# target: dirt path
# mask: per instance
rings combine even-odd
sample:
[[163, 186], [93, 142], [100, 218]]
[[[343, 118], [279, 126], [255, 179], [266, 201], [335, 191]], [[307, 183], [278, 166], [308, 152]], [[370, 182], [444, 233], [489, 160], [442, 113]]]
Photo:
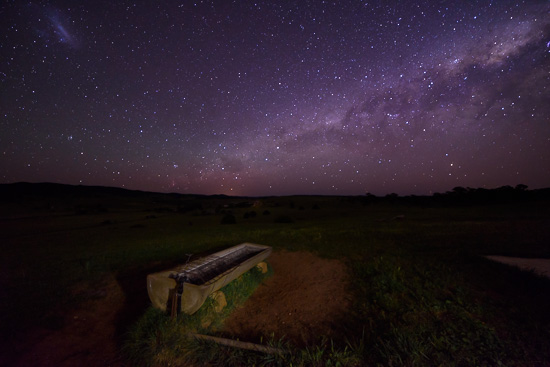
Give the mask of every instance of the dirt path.
[[224, 333], [232, 337], [238, 337], [242, 340], [258, 340], [263, 336], [265, 340], [273, 333], [276, 339], [283, 337], [299, 345], [308, 345], [321, 337], [335, 335], [341, 332], [341, 321], [345, 318], [350, 301], [347, 292], [348, 276], [345, 265], [337, 260], [322, 259], [308, 252], [276, 252], [268, 259], [274, 270], [274, 275], [258, 288], [242, 307], [234, 311], [225, 322]]
[[[230, 336], [238, 336], [242, 339], [252, 340], [274, 333], [277, 338], [283, 336], [299, 344], [312, 342], [321, 335], [329, 336], [338, 332], [338, 320], [344, 316], [349, 302], [345, 290], [347, 275], [345, 265], [337, 260], [322, 259], [308, 252], [274, 252], [268, 260], [274, 270], [274, 275], [258, 288], [251, 298], [226, 321], [225, 333]], [[98, 288], [83, 287], [75, 290], [76, 294], [81, 294], [94, 299], [81, 305], [79, 309], [66, 313], [62, 328], [58, 330], [36, 329], [14, 343], [12, 350], [13, 355], [7, 363], [0, 360], [0, 365], [44, 367], [103, 366], [125, 367], [119, 351], [121, 338], [128, 325], [136, 319], [150, 303], [147, 298], [144, 274], [116, 278], [111, 276]]]

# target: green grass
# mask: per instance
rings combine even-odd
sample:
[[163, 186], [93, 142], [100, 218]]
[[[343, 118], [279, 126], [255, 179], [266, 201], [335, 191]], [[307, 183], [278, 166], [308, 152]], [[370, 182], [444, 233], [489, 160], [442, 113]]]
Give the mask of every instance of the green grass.
[[[136, 204], [130, 209], [109, 208], [107, 212], [79, 215], [72, 213], [40, 213], [2, 221], [0, 237], [2, 259], [0, 331], [5, 337], [12, 330], [24, 331], [35, 325], [59, 329], [63, 313], [87, 299], [74, 296], [73, 288], [80, 283], [96, 284], [107, 274], [123, 275], [164, 269], [186, 261], [186, 253], [205, 253], [244, 242], [253, 242], [273, 246], [275, 250], [307, 250], [324, 257], [339, 258], [347, 264], [352, 276], [349, 288], [355, 304], [344, 328], [349, 331], [339, 339], [323, 341], [299, 350], [283, 340], [270, 340], [265, 342], [282, 346], [292, 352], [283, 358], [190, 341], [174, 329], [181, 328], [181, 322], [174, 323], [154, 310], [148, 310], [131, 338], [151, 355], [148, 365], [166, 365], [179, 359], [179, 347], [192, 352], [193, 358], [221, 358], [236, 365], [416, 365], [494, 365], [521, 366], [550, 365], [550, 280], [484, 259], [479, 255], [492, 254], [550, 258], [550, 205], [545, 202], [529, 202], [504, 205], [436, 208], [385, 204], [366, 205], [344, 198], [265, 198], [263, 207], [255, 209], [257, 216], [243, 219], [250, 208], [231, 208], [237, 224], [221, 225], [222, 213], [203, 215], [205, 211], [217, 208], [224, 199], [204, 203], [204, 209], [186, 213], [152, 212]], [[279, 216], [292, 217], [292, 223], [274, 223]], [[388, 220], [397, 215], [406, 215], [403, 221]], [[260, 214], [267, 209], [271, 215]]]
[[170, 318], [167, 314], [151, 307], [145, 313], [130, 330], [124, 344], [124, 352], [133, 365], [182, 365], [196, 363], [204, 353], [203, 360], [211, 354], [199, 350], [199, 346], [209, 344], [199, 342], [189, 337], [189, 333], [208, 334], [214, 333], [222, 327], [224, 319], [237, 307], [243, 304], [264, 279], [272, 275], [272, 269], [268, 266], [268, 272], [264, 274], [256, 266], [220, 290], [225, 296], [228, 305], [219, 312], [215, 312], [216, 303], [212, 298], [208, 297], [204, 304], [193, 316], [182, 313], [175, 319]]
[[323, 338], [319, 344], [299, 349], [283, 339], [270, 338], [262, 342], [267, 346], [278, 349], [282, 353], [267, 353], [224, 346], [210, 341], [198, 340], [188, 334], [195, 333], [206, 335], [214, 335], [222, 328], [224, 319], [228, 317], [235, 308], [243, 304], [264, 279], [272, 275], [273, 271], [269, 266], [268, 274], [262, 274], [256, 267], [250, 270], [237, 280], [230, 283], [220, 290], [225, 294], [228, 305], [219, 313], [215, 311], [215, 303], [210, 297], [194, 315], [181, 314], [175, 319], [170, 318], [166, 313], [150, 307], [128, 332], [123, 349], [125, 355], [132, 365], [139, 366], [189, 365], [232, 366], [254, 366], [259, 365], [282, 366], [348, 366], [360, 364], [363, 350], [361, 340], [353, 342], [347, 341], [345, 345], [336, 345], [334, 341]]

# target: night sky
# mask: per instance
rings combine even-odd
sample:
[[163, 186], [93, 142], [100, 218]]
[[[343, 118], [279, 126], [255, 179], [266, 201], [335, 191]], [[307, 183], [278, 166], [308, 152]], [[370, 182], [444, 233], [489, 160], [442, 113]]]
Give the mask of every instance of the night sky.
[[72, 184], [115, 186], [146, 191], [260, 196], [297, 194], [380, 195], [394, 192], [401, 195], [445, 192], [457, 186], [489, 188], [526, 183], [531, 189], [550, 186], [550, 2], [546, 1], [186, 1], [2, 1], [0, 16], [0, 182], [54, 182]]

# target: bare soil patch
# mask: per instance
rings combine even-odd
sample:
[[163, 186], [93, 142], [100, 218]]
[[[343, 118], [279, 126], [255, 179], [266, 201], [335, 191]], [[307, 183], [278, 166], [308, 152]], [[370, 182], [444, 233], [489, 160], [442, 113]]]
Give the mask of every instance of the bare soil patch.
[[523, 258], [503, 256], [485, 256], [490, 260], [503, 263], [509, 265], [518, 267], [523, 270], [532, 271], [537, 274], [543, 276], [550, 278], [550, 259], [534, 258]]
[[18, 366], [34, 366], [38, 367], [55, 366], [65, 367], [74, 366], [123, 366], [119, 355], [116, 334], [116, 320], [125, 299], [124, 293], [115, 278], [109, 278], [99, 289], [93, 289], [86, 287], [76, 290], [77, 294], [84, 294], [93, 299], [82, 304], [78, 309], [66, 314], [59, 330], [53, 330], [42, 328], [33, 330], [22, 340], [17, 341], [14, 352], [21, 357], [13, 365]]
[[265, 339], [273, 336], [277, 339], [282, 337], [300, 346], [313, 343], [323, 336], [334, 337], [342, 335], [343, 321], [346, 317], [350, 299], [347, 293], [348, 277], [346, 267], [341, 261], [320, 258], [310, 252], [289, 252], [283, 251], [274, 253], [267, 259], [273, 268], [275, 274], [263, 283], [245, 303], [242, 307], [236, 310], [225, 320], [223, 332], [226, 336], [249, 341], [258, 341], [261, 337]]

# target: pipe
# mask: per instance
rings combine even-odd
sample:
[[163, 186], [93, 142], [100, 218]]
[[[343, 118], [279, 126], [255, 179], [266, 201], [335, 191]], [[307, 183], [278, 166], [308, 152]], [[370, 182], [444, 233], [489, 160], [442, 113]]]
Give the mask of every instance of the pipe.
[[288, 352], [281, 349], [258, 344], [230, 339], [217, 337], [206, 335], [194, 333], [189, 333], [188, 335], [197, 339], [201, 340], [205, 340], [214, 342], [218, 344], [237, 348], [244, 349], [266, 353], [271, 354], [275, 354], [282, 355]]

